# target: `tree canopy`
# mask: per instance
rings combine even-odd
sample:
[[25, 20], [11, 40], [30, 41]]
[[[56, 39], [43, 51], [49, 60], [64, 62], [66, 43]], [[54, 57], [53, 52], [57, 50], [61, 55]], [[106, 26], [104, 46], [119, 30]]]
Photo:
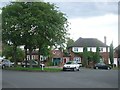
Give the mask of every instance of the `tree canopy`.
[[[40, 51], [44, 46], [49, 47], [47, 46], [59, 45], [63, 44], [65, 41], [65, 40], [67, 33], [68, 25], [67, 18], [65, 15], [65, 14], [58, 10], [57, 6], [56, 6], [53, 4], [42, 2], [13, 2], [8, 5], [2, 8], [2, 26], [3, 32], [2, 34], [3, 38], [3, 42], [8, 44], [12, 44], [14, 47], [14, 51], [16, 51], [17, 46], [23, 45], [27, 46], [28, 49], [31, 50], [35, 47], [38, 47]], [[14, 53], [15, 55], [15, 52]]]
[[67, 38], [67, 48], [72, 45], [75, 41], [73, 39], [69, 38]]
[[[2, 16], [3, 28], [3, 37], [5, 42], [5, 40], [9, 41], [8, 40], [14, 44], [18, 44], [19, 45], [25, 43], [32, 41], [32, 43], [38, 42], [42, 44], [44, 41], [48, 44], [54, 45], [59, 44], [61, 44], [64, 40], [67, 33], [67, 28], [66, 30], [67, 24], [67, 20], [65, 16], [62, 12], [58, 11], [56, 6], [53, 4], [41, 2], [14, 2], [9, 5], [5, 7], [2, 8], [3, 12], [2, 10], [3, 18]], [[36, 38], [34, 37], [35, 35], [36, 37]]]

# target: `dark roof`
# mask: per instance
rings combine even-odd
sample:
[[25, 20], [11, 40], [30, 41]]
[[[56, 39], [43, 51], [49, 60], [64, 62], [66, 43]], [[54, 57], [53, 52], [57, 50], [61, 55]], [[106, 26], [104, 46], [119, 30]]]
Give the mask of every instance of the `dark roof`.
[[98, 47], [96, 46], [101, 47], [107, 47], [107, 45], [99, 40], [95, 38], [81, 38], [81, 37], [73, 43], [70, 47], [85, 47], [83, 46], [90, 47]]
[[120, 45], [117, 45], [119, 46], [115, 48], [115, 53], [116, 53], [118, 58], [120, 58]]
[[120, 50], [120, 45], [119, 45], [115, 48], [115, 52], [116, 51]]
[[119, 53], [120, 51], [120, 45], [119, 45], [114, 49], [116, 53]]

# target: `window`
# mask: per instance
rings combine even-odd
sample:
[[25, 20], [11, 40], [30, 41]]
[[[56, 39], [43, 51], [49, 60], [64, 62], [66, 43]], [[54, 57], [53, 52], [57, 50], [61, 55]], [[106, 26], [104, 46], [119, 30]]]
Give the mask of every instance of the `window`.
[[93, 48], [89, 47], [88, 46], [87, 51], [92, 51], [92, 49]]
[[100, 48], [100, 52], [103, 52], [103, 48], [101, 46]]
[[78, 52], [78, 48], [76, 47], [74, 47], [74, 52]]
[[100, 52], [106, 52], [107, 51], [106, 47], [100, 47]]
[[34, 59], [34, 55], [32, 55], [32, 59]]
[[81, 58], [79, 57], [74, 57], [74, 59], [72, 59], [78, 63], [81, 63]]
[[27, 60], [30, 60], [30, 55], [27, 55]]
[[73, 47], [72, 50], [74, 52], [83, 52], [83, 47]]

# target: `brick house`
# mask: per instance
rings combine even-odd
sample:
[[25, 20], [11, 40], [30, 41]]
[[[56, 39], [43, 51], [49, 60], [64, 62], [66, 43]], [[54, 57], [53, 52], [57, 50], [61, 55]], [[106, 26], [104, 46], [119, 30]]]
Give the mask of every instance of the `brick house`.
[[120, 45], [117, 45], [119, 46], [115, 48], [114, 51], [114, 65], [115, 63], [118, 67], [119, 64], [120, 67]]
[[102, 58], [104, 61], [103, 62], [107, 64], [108, 64], [109, 54], [109, 47], [110, 46], [106, 45], [106, 37], [104, 37], [104, 43], [99, 40], [95, 38], [81, 38], [81, 37], [73, 43], [68, 49], [69, 52], [71, 56], [71, 60], [75, 60], [81, 62], [79, 63], [83, 63], [83, 58], [81, 54], [79, 54], [83, 52], [83, 48], [86, 46], [87, 47], [87, 51], [89, 51], [96, 52], [96, 48], [99, 47], [100, 49], [100, 54]]
[[56, 66], [60, 65], [62, 61], [63, 54], [62, 51], [58, 50], [53, 50], [51, 51], [52, 55], [52, 58], [51, 56], [53, 64], [55, 66]]
[[[38, 52], [39, 51], [36, 50], [32, 51], [32, 55], [31, 58], [34, 60], [38, 60]], [[42, 56], [44, 55], [40, 55], [40, 61], [44, 61], [45, 59], [46, 58]], [[31, 53], [27, 52], [27, 60], [30, 60], [30, 54]]]
[[[40, 55], [40, 61], [42, 61], [46, 62], [50, 60], [52, 61], [53, 66], [57, 66], [62, 65], [70, 60], [70, 56], [68, 55], [64, 55], [64, 53], [60, 50], [54, 50], [56, 49], [50, 51], [51, 55], [52, 56], [48, 58], [43, 56], [44, 55]], [[36, 50], [32, 51], [32, 56], [31, 56], [33, 60], [36, 60], [37, 62], [38, 58], [38, 52], [39, 51]], [[27, 52], [27, 60], [30, 60], [30, 54], [31, 53]]]

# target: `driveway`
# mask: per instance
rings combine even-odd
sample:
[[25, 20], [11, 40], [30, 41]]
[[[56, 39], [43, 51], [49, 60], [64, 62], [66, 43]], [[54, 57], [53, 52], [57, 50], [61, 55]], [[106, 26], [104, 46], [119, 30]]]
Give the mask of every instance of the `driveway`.
[[100, 70], [86, 69], [82, 69], [79, 71], [75, 72], [71, 71], [53, 72], [34, 72], [16, 71], [3, 71], [2, 75], [3, 79], [3, 80], [2, 84], [3, 88], [118, 88], [118, 71], [116, 70]]

